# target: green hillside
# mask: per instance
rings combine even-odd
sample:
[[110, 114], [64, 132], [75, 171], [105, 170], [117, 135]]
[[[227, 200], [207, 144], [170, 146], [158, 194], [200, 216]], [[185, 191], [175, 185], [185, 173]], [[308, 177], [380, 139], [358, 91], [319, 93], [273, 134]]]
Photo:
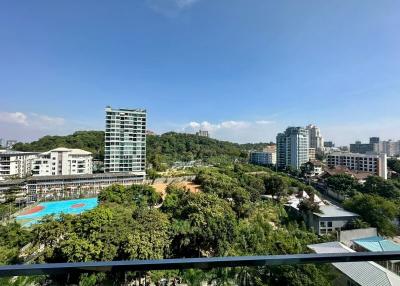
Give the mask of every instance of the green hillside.
[[241, 148], [239, 144], [224, 141], [188, 134], [170, 132], [159, 136], [147, 136], [147, 155], [148, 161], [154, 165], [157, 168], [161, 162], [170, 163], [176, 161], [181, 161], [202, 160], [206, 162], [214, 163], [222, 161], [232, 161], [236, 159], [247, 159], [247, 152]]
[[[158, 166], [163, 163], [169, 164], [175, 161], [182, 161], [201, 160], [212, 163], [223, 161], [232, 161], [238, 159], [247, 159], [247, 150], [254, 149], [260, 149], [268, 144], [264, 143], [250, 144], [239, 144], [188, 134], [170, 132], [159, 136], [151, 135], [147, 136], [147, 154], [148, 162]], [[104, 131], [78, 131], [71, 135], [63, 136], [45, 136], [36, 141], [29, 143], [18, 143], [14, 146], [14, 150], [25, 151], [45, 151], [59, 147], [77, 148], [89, 151], [93, 153], [96, 159], [103, 159], [104, 155]]]
[[36, 141], [29, 143], [18, 143], [14, 145], [13, 149], [20, 151], [35, 151], [42, 152], [59, 147], [76, 148], [82, 149], [93, 153], [94, 157], [97, 159], [103, 159], [104, 155], [104, 131], [77, 131], [71, 135], [63, 136], [47, 136], [43, 137]]

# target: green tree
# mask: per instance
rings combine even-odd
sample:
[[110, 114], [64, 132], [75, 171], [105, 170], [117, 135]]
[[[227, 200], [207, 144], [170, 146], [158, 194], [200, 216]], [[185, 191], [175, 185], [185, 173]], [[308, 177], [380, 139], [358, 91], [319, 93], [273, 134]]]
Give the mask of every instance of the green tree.
[[121, 185], [114, 185], [103, 190], [99, 194], [98, 198], [101, 203], [113, 203], [129, 205], [134, 205], [138, 207], [144, 206], [148, 206], [152, 207], [162, 202], [162, 198], [160, 194], [151, 186], [147, 185], [139, 185], [135, 184], [128, 187], [125, 187]]
[[399, 212], [398, 208], [396, 204], [382, 197], [375, 195], [362, 195], [360, 194], [348, 199], [344, 203], [345, 208], [358, 214], [362, 217], [362, 219], [371, 225], [371, 226], [376, 227], [381, 234], [391, 236], [396, 234], [398, 230], [394, 222], [395, 218], [398, 216]]
[[377, 176], [369, 176], [361, 189], [363, 193], [374, 194], [378, 195], [391, 200], [396, 200], [400, 199], [400, 190], [396, 187], [394, 183], [390, 181]]
[[173, 221], [172, 230], [173, 228], [173, 237], [171, 246], [174, 254], [178, 257], [192, 257], [205, 256], [224, 255], [228, 250], [235, 236], [236, 226], [236, 220], [235, 215], [228, 202], [219, 198], [213, 194], [196, 193], [198, 194], [186, 193], [182, 198], [177, 207], [181, 209], [175, 212], [178, 217], [172, 217]]
[[250, 194], [244, 188], [240, 187], [240, 184], [237, 178], [226, 175], [215, 170], [201, 170], [196, 177], [196, 182], [200, 184], [203, 191], [212, 194], [216, 194], [217, 196], [230, 202], [233, 209], [236, 213], [238, 217], [243, 217], [246, 213], [248, 209], [248, 205], [250, 201]]
[[392, 170], [399, 174], [400, 174], [400, 160], [396, 159], [389, 158], [387, 162], [388, 167]]
[[161, 175], [154, 169], [151, 169], [147, 170], [147, 176], [151, 181], [152, 179], [152, 183], [153, 185], [156, 179], [161, 177]]
[[264, 180], [265, 188], [266, 192], [274, 197], [276, 197], [278, 201], [287, 194], [287, 190], [288, 186], [287, 183], [281, 176], [273, 175], [274, 176], [266, 177]]
[[168, 252], [170, 241], [169, 233], [170, 229], [170, 223], [167, 215], [156, 209], [142, 209], [135, 216], [135, 223], [127, 236], [127, 240], [123, 243], [122, 248], [125, 256], [129, 259], [163, 259]]
[[315, 213], [321, 213], [320, 207], [319, 207], [318, 203], [317, 203], [310, 199], [306, 198], [299, 203], [298, 208], [301, 212], [308, 213], [308, 212]]
[[326, 182], [329, 188], [333, 190], [335, 192], [343, 195], [352, 196], [356, 191], [359, 187], [358, 183], [354, 178], [347, 174], [339, 174], [329, 177]]
[[0, 224], [0, 264], [14, 264], [22, 262], [19, 256], [19, 249], [29, 243], [31, 236], [30, 232], [25, 229], [21, 227], [21, 225], [14, 222], [10, 223], [3, 225]]

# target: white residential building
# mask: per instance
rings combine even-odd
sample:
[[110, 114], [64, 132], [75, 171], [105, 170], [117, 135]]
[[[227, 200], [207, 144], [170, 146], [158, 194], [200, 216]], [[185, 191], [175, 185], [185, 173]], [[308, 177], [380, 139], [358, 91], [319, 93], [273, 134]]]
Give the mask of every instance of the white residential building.
[[321, 132], [319, 128], [317, 126], [313, 125], [309, 125], [305, 128], [308, 130], [309, 138], [309, 146], [310, 148], [314, 148], [315, 150], [319, 151], [324, 149], [324, 140], [321, 134]]
[[300, 127], [288, 127], [284, 133], [279, 133], [277, 136], [277, 163], [278, 167], [283, 168], [290, 166], [296, 169], [300, 169], [301, 165], [309, 161], [309, 137], [308, 130], [304, 128]]
[[250, 163], [258, 165], [275, 165], [276, 163], [276, 152], [260, 151], [251, 151], [249, 156], [250, 158], [249, 159]]
[[112, 109], [110, 106], [105, 109], [106, 113], [105, 149], [104, 172], [129, 172], [144, 176], [146, 167], [146, 110], [140, 109]]
[[22, 152], [16, 151], [0, 150], [0, 179], [6, 179], [9, 177], [20, 177], [20, 178], [31, 175], [31, 169], [32, 161], [36, 159], [38, 153], [32, 152]]
[[384, 153], [378, 155], [376, 154], [363, 154], [351, 153], [339, 152], [336, 152], [328, 154], [327, 163], [328, 167], [344, 166], [353, 171], [358, 171], [367, 172], [381, 177], [387, 180], [387, 172], [388, 174], [387, 165], [387, 155]]
[[92, 153], [83, 150], [77, 149], [57, 148], [40, 154], [37, 157], [32, 163], [32, 175], [37, 176], [67, 175], [86, 174], [92, 174]]

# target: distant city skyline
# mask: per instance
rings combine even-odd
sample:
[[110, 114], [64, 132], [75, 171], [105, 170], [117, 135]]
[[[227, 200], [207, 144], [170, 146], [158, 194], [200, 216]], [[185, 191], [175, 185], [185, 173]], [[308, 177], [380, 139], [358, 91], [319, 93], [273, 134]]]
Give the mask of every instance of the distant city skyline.
[[146, 108], [148, 113], [148, 128], [160, 134], [169, 131], [196, 133], [200, 129], [209, 131], [210, 137], [239, 143], [275, 141], [277, 133], [289, 126], [306, 126], [313, 123], [320, 128], [324, 139], [338, 145], [348, 145], [358, 140], [365, 142], [374, 135], [386, 139], [400, 140], [400, 117], [396, 109], [400, 104], [400, 26], [400, 2], [392, 0], [313, 1], [256, 1], [162, 0], [124, 1], [116, 3], [88, 0], [77, 5], [65, 0], [57, 1], [34, 1], [0, 2], [0, 79], [0, 138], [30, 141], [46, 135], [66, 135], [78, 130], [104, 130], [104, 107], [110, 105], [117, 107]]

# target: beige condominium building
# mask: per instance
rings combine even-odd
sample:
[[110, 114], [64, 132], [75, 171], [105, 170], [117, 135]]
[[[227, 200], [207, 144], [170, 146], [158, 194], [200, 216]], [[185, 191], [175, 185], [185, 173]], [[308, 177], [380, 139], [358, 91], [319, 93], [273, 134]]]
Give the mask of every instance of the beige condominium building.
[[363, 154], [353, 153], [339, 152], [335, 152], [328, 155], [327, 162], [328, 167], [343, 166], [349, 169], [354, 171], [358, 171], [367, 172], [381, 177], [387, 180], [387, 155], [383, 153], [381, 154]]

